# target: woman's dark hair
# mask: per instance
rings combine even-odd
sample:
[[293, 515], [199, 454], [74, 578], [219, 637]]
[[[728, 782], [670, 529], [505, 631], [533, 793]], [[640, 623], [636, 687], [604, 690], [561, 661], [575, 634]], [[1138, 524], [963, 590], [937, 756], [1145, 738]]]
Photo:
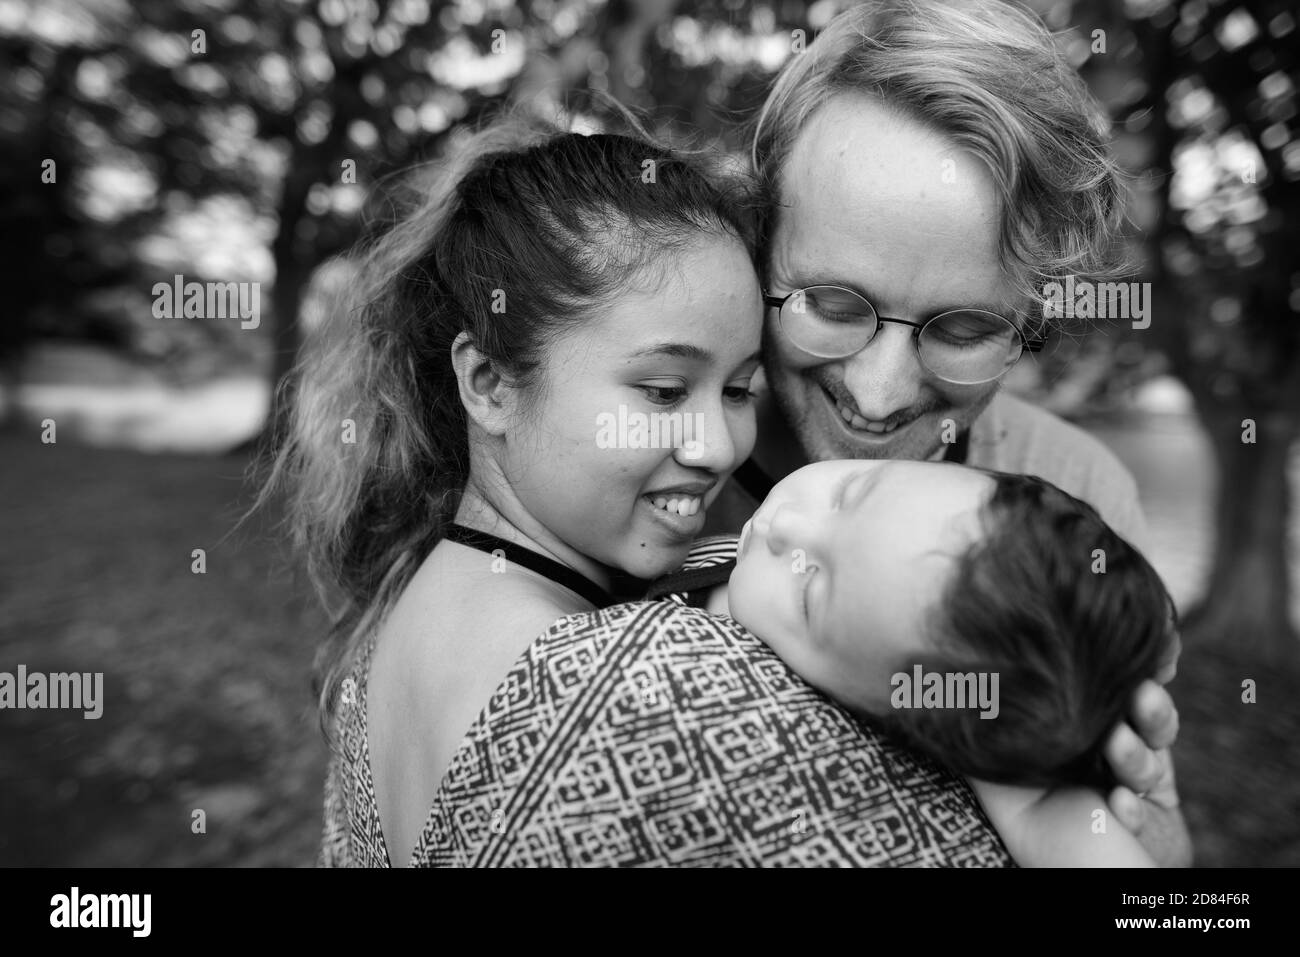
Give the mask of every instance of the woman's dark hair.
[[734, 237], [753, 255], [750, 192], [743, 177], [723, 176], [700, 156], [659, 146], [644, 135], [574, 134], [536, 116], [514, 112], [478, 132], [449, 160], [410, 178], [418, 201], [359, 258], [353, 297], [332, 315], [323, 347], [306, 350], [291, 380], [292, 414], [261, 500], [278, 488], [287, 491], [289, 527], [334, 623], [316, 661], [322, 722], [326, 729], [353, 654], [397, 598], [455, 513], [469, 472], [468, 424], [450, 359], [453, 341], [464, 331], [507, 381], [525, 389], [534, 382], [548, 342], [564, 329], [586, 320], [664, 253], [679, 249], [710, 233]]
[[1174, 605], [1160, 577], [1139, 551], [1110, 529], [1093, 508], [1038, 477], [994, 472], [995, 490], [982, 512], [987, 534], [959, 559], [933, 623], [935, 653], [918, 662], [925, 672], [999, 674], [997, 717], [984, 719], [977, 708], [897, 709], [884, 722], [907, 742], [960, 773], [996, 782], [1035, 785], [1078, 783], [1108, 790], [1114, 784], [1102, 755], [1103, 744], [1140, 682], [1155, 676], [1176, 628]]

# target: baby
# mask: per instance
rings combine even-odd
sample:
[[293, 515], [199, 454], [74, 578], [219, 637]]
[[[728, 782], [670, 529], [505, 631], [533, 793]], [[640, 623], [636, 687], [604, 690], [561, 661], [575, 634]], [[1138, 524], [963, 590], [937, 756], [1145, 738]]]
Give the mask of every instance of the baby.
[[1112, 782], [1100, 749], [1137, 686], [1146, 678], [1169, 681], [1178, 649], [1172, 603], [1157, 573], [1138, 551], [1113, 532], [1091, 507], [1036, 477], [998, 473], [933, 462], [847, 460], [810, 464], [778, 483], [741, 533], [735, 562], [664, 578], [651, 594], [686, 591], [711, 613], [730, 615], [761, 639], [811, 684], [968, 779], [1013, 856], [1022, 866], [1155, 866], [1134, 837], [1109, 815], [1102, 795]]

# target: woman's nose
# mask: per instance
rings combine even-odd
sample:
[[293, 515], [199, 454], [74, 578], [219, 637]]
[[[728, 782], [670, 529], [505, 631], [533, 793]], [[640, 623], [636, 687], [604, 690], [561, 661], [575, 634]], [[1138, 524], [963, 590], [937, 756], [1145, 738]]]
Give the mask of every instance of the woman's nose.
[[697, 412], [685, 414], [682, 433], [683, 441], [678, 445], [674, 454], [680, 464], [690, 467], [701, 468], [716, 472], [728, 472], [739, 464], [737, 444], [724, 415], [720, 412]]

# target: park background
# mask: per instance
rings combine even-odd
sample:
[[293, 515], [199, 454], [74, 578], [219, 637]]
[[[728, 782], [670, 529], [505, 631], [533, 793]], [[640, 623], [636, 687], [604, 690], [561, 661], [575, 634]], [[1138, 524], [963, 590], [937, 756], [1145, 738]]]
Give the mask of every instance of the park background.
[[[318, 847], [324, 755], [308, 673], [326, 619], [269, 517], [234, 530], [250, 499], [249, 468], [268, 421], [273, 384], [329, 319], [331, 295], [350, 280], [345, 252], [381, 211], [374, 187], [396, 170], [444, 155], [493, 108], [514, 100], [566, 111], [576, 129], [597, 129], [609, 118], [595, 91], [645, 111], [662, 137], [744, 154], [736, 126], [757, 108], [775, 71], [845, 3], [687, 0], [134, 0], [0, 0], [0, 262], [8, 304], [0, 324], [0, 670], [105, 672], [103, 718], [54, 711], [0, 712], [0, 865], [305, 865]], [[1300, 865], [1300, 441], [1300, 145], [1296, 114], [1300, 36], [1291, 2], [1033, 1], [1111, 115], [1117, 152], [1129, 174], [1132, 250], [1155, 294], [1149, 330], [1114, 321], [1058, 338], [1047, 354], [1021, 364], [1006, 385], [1099, 435], [1135, 473], [1152, 531], [1151, 554], [1187, 621], [1179, 673], [1172, 686], [1183, 724], [1174, 756], [1198, 865]], [[151, 287], [180, 272], [188, 280], [262, 283], [262, 324], [254, 330], [232, 320], [153, 318]], [[193, 549], [206, 550], [206, 573], [193, 574]], [[43, 420], [55, 420], [57, 442], [42, 442]], [[206, 812], [206, 833], [190, 829], [196, 808]], [[1256, 702], [1243, 702], [1243, 681], [1256, 682]]]

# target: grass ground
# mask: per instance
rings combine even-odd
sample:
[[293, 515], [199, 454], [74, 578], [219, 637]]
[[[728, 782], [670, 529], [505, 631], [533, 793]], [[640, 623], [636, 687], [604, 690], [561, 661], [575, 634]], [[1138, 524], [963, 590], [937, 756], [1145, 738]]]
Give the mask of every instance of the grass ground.
[[[309, 681], [310, 660], [324, 619], [302, 584], [293, 582], [279, 553], [255, 534], [226, 539], [237, 513], [244, 460], [140, 455], [9, 436], [0, 437], [0, 496], [0, 670], [104, 672], [104, 716], [88, 721], [75, 711], [0, 711], [0, 863], [28, 865], [293, 865], [311, 863], [318, 838], [325, 751], [317, 730]], [[191, 572], [195, 548], [206, 549], [206, 574]], [[194, 810], [205, 811], [207, 833], [193, 834]]]
[[[294, 580], [263, 527], [226, 539], [239, 510], [244, 459], [145, 455], [60, 444], [47, 446], [31, 434], [0, 436], [0, 652], [0, 671], [104, 671], [104, 713], [98, 721], [65, 711], [0, 711], [0, 865], [302, 865], [312, 863], [319, 835], [324, 749], [317, 728], [308, 677], [310, 661], [325, 620], [302, 582]], [[1201, 866], [1300, 865], [1300, 665], [1264, 672], [1228, 650], [1186, 647], [1173, 689], [1183, 722], [1176, 755], [1186, 812]], [[1258, 682], [1258, 704], [1241, 703], [1241, 681], [1249, 676]], [[206, 574], [192, 573], [192, 549], [206, 549]], [[193, 833], [193, 812], [205, 811], [207, 833]]]

